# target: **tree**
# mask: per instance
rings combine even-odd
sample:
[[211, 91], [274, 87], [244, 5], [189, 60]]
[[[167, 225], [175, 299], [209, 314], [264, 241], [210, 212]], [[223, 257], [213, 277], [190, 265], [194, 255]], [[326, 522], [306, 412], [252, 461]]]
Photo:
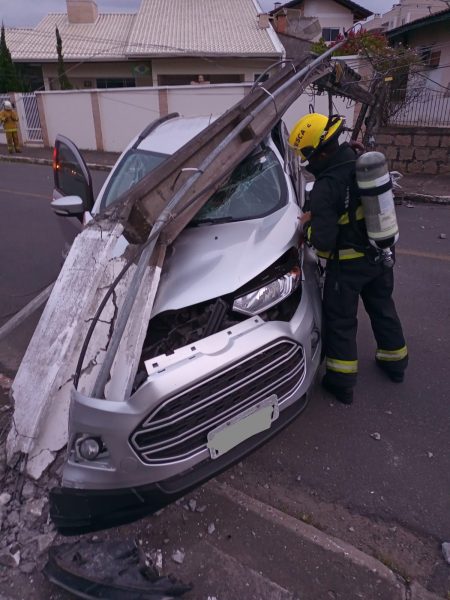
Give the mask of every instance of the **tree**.
[[62, 42], [58, 27], [56, 27], [56, 39], [57, 43], [56, 46], [58, 58], [58, 78], [61, 91], [62, 90], [66, 90], [73, 89], [73, 87], [69, 80], [65, 70], [65, 66], [62, 51]]
[[19, 79], [16, 72], [15, 66], [12, 60], [11, 55], [6, 43], [6, 40], [4, 24], [2, 23], [1, 27], [0, 46], [0, 93], [18, 92], [21, 91], [21, 87]]
[[[366, 126], [364, 140], [366, 144], [375, 129], [388, 123], [390, 118], [408, 105], [418, 101], [423, 91], [424, 85], [422, 80], [412, 83], [420, 69], [421, 62], [420, 57], [415, 50], [402, 46], [392, 47], [383, 33], [367, 31], [361, 28], [358, 32], [350, 31], [346, 38], [346, 42], [336, 51], [335, 56], [359, 55], [360, 63], [364, 65], [365, 74], [364, 78], [369, 84], [370, 91], [375, 99], [375, 105], [369, 109], [367, 118], [364, 120], [367, 107], [360, 113], [359, 123], [354, 127], [359, 129], [364, 121]], [[312, 50], [319, 55], [328, 48], [323, 39], [314, 44]], [[336, 41], [331, 44], [331, 47], [345, 39], [341, 34]]]

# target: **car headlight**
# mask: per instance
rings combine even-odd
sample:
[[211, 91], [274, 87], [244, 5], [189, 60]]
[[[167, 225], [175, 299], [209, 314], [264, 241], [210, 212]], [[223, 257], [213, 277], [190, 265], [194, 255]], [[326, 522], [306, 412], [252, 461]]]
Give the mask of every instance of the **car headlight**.
[[287, 273], [275, 280], [257, 289], [235, 299], [233, 303], [233, 310], [251, 316], [256, 315], [272, 307], [282, 301], [296, 290], [301, 282], [301, 267], [295, 266]]

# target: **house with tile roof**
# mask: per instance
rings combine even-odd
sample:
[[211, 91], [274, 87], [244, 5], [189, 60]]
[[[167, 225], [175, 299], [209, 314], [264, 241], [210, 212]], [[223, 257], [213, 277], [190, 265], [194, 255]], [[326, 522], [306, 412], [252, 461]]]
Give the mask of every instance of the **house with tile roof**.
[[14, 62], [19, 65], [32, 65], [41, 70], [44, 89], [59, 89], [57, 70], [57, 59], [55, 29], [58, 28], [62, 40], [64, 60], [69, 80], [78, 89], [166, 85], [188, 85], [192, 83], [235, 83], [252, 81], [271, 64], [284, 56], [284, 49], [268, 20], [260, 18], [262, 11], [255, 0], [142, 0], [138, 12], [123, 14], [100, 14], [94, 0], [66, 0], [67, 13], [49, 14], [33, 29], [6, 29], [6, 39]]
[[288, 36], [317, 41], [322, 37], [326, 43], [335, 41], [339, 35], [347, 31], [357, 22], [369, 17], [372, 12], [350, 0], [292, 0], [282, 5], [278, 6], [270, 13], [274, 27], [284, 43], [284, 36]]

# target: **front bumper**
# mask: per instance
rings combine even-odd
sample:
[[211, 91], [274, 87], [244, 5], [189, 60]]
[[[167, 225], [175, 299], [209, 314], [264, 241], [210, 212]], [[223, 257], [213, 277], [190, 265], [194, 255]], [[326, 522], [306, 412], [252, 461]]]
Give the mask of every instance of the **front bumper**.
[[[305, 408], [307, 395], [320, 362], [320, 342], [317, 337], [320, 326], [320, 300], [316, 286], [306, 284], [296, 313], [290, 322], [266, 321], [255, 316], [235, 326], [198, 341], [195, 345], [178, 349], [171, 355], [158, 357], [146, 365], [150, 377], [127, 401], [94, 399], [73, 390], [70, 413], [68, 454], [63, 473], [62, 487], [51, 491], [51, 517], [59, 530], [68, 534], [114, 526], [156, 511], [239, 460], [275, 434]], [[199, 437], [216, 428], [222, 422], [271, 395], [277, 396], [280, 415], [267, 430], [252, 437], [213, 461], [205, 443], [198, 445]], [[75, 451], [76, 441], [82, 435], [101, 438], [106, 451], [94, 461], [83, 460]], [[222, 413], [210, 409], [220, 402]]]
[[206, 460], [190, 471], [158, 483], [124, 489], [92, 490], [84, 490], [65, 487], [53, 489], [50, 493], [50, 516], [58, 531], [65, 535], [77, 535], [108, 528], [131, 522], [157, 511], [184, 495], [241, 460], [283, 429], [303, 411], [308, 401], [306, 394], [284, 410], [268, 430], [254, 436], [214, 461]]

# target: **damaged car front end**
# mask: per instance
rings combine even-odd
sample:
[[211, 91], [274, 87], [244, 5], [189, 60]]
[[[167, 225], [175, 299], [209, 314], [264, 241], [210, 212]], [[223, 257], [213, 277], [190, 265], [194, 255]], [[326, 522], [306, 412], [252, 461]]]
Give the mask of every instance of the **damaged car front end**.
[[[169, 248], [131, 392], [125, 399], [90, 397], [73, 388], [70, 412], [68, 446], [61, 486], [51, 490], [51, 516], [60, 533], [73, 534], [114, 526], [153, 513], [233, 464], [273, 436], [305, 409], [321, 356], [321, 318], [319, 276], [316, 255], [302, 243], [298, 222], [301, 214], [297, 174], [289, 167], [281, 123], [247, 159], [237, 167], [228, 180], [211, 198]], [[164, 153], [158, 136], [164, 128], [165, 139], [180, 126], [180, 118], [169, 120], [140, 142], [139, 151]], [[102, 210], [111, 182], [120, 179], [121, 158], [94, 205], [93, 213]], [[196, 119], [197, 130], [209, 123]], [[164, 150], [168, 155], [177, 148]]]

